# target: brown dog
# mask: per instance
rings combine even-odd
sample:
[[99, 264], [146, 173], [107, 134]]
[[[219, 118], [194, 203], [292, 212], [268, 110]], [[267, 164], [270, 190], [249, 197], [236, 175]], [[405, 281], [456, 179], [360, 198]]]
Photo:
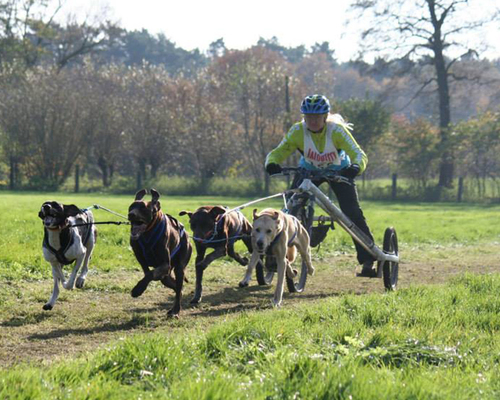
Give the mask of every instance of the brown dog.
[[[135, 200], [129, 207], [128, 219], [131, 223], [130, 243], [135, 255], [143, 270], [145, 275], [132, 290], [131, 295], [135, 297], [141, 296], [151, 281], [159, 280], [166, 286], [175, 290], [175, 299], [173, 307], [168, 311], [168, 315], [177, 317], [180, 311], [183, 283], [185, 279], [185, 268], [191, 258], [192, 247], [183, 226], [175, 218], [162, 212], [159, 200], [160, 195], [156, 190], [151, 189], [152, 199], [149, 203], [142, 200], [147, 191], [144, 189], [136, 193]], [[151, 271], [149, 267], [154, 267]]]
[[252, 234], [252, 243], [254, 251], [248, 265], [246, 274], [241, 284], [247, 285], [251, 278], [253, 269], [257, 264], [263, 255], [271, 255], [276, 257], [278, 277], [273, 301], [274, 307], [280, 307], [282, 300], [285, 277], [285, 273], [292, 278], [296, 276], [297, 271], [292, 269], [291, 265], [295, 259], [297, 249], [301, 255], [302, 260], [306, 263], [309, 275], [314, 275], [314, 269], [311, 260], [309, 241], [309, 234], [296, 217], [284, 213], [273, 209], [265, 209], [259, 215], [255, 209], [253, 213], [254, 216]]
[[[248, 259], [240, 256], [234, 249], [234, 243], [240, 239], [244, 242], [249, 252], [252, 252], [251, 234], [252, 226], [240, 211], [234, 211], [226, 214], [227, 209], [222, 206], [204, 206], [199, 208], [195, 212], [181, 211], [179, 216], [188, 215], [197, 253], [196, 260], [196, 283], [195, 292], [191, 303], [196, 304], [201, 301], [202, 293], [202, 288], [203, 272], [213, 261], [226, 255], [230, 256], [240, 264], [244, 266], [248, 264]], [[206, 256], [205, 255], [208, 248], [212, 248], [215, 250]]]

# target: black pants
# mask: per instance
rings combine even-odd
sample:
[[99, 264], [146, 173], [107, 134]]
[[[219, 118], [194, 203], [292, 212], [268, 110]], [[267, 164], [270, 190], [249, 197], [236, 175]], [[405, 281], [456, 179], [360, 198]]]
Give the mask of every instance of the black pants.
[[[337, 198], [341, 211], [364, 233], [373, 241], [373, 237], [367, 224], [359, 203], [358, 193], [354, 182], [350, 185], [343, 183], [336, 183], [322, 179], [320, 180], [312, 180], [312, 183], [319, 187], [323, 182], [328, 182], [330, 186]], [[362, 264], [367, 261], [375, 261], [374, 257], [369, 253], [359, 244], [353, 239], [354, 244], [357, 252], [357, 259], [360, 264]], [[292, 189], [298, 187], [302, 183], [302, 179], [296, 176], [292, 184]]]

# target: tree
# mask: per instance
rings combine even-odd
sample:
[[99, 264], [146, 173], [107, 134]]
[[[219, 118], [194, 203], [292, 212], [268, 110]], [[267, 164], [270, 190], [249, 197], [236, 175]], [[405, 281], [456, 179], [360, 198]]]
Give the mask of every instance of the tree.
[[[372, 20], [362, 34], [364, 50], [380, 52], [409, 59], [427, 55], [427, 62], [434, 67], [434, 74], [422, 82], [415, 94], [417, 96], [430, 86], [435, 85], [438, 93], [441, 158], [439, 169], [439, 187], [451, 186], [454, 172], [454, 159], [453, 150], [450, 144], [450, 125], [451, 121], [449, 80], [464, 78], [455, 74], [453, 68], [456, 61], [465, 56], [474, 54], [475, 50], [468, 46], [471, 34], [499, 17], [498, 9], [492, 10], [483, 7], [484, 12], [477, 19], [467, 6], [480, 1], [458, 0], [356, 0], [352, 5], [353, 10], [360, 11], [365, 18], [368, 13]], [[447, 57], [445, 53], [459, 55], [452, 59]]]
[[461, 163], [459, 169], [462, 176], [471, 175], [476, 181], [478, 197], [484, 197], [486, 189], [486, 181], [488, 178], [492, 179], [496, 182], [500, 175], [500, 161], [498, 155], [500, 152], [500, 112], [487, 111], [468, 121], [463, 121], [456, 125], [455, 130], [455, 139], [459, 144], [457, 151]]
[[262, 47], [255, 47], [245, 51], [233, 51], [218, 59], [212, 73], [216, 75], [227, 94], [227, 111], [231, 110], [231, 117], [239, 124], [241, 131], [241, 140], [247, 151], [246, 160], [247, 166], [258, 184], [264, 181], [263, 191], [269, 192], [269, 175], [264, 173], [264, 163], [267, 153], [282, 139], [284, 122], [288, 116], [285, 103], [286, 77], [290, 75], [289, 66], [280, 54]]
[[[39, 0], [12, 0], [0, 1], [0, 62], [20, 62], [26, 67], [32, 67], [48, 61], [57, 65], [61, 69], [75, 59], [81, 59], [81, 56], [100, 50], [111, 41], [116, 28], [114, 24], [108, 21], [104, 22], [97, 19], [90, 24], [86, 21], [79, 23], [70, 19], [64, 24], [55, 22], [55, 18], [62, 7], [61, 1]], [[48, 13], [51, 3], [56, 3], [55, 9], [52, 13]]]
[[439, 139], [437, 129], [428, 121], [422, 118], [418, 118], [414, 123], [410, 123], [406, 120], [397, 119], [393, 120], [392, 129], [392, 141], [391, 145], [394, 146], [397, 152], [397, 165], [402, 172], [416, 182], [419, 188], [425, 189], [432, 174], [436, 160], [436, 156], [439, 151], [438, 147]]
[[364, 99], [352, 99], [338, 103], [338, 108], [339, 112], [348, 122], [353, 124], [356, 140], [364, 149], [374, 142], [388, 130], [390, 121], [390, 112], [382, 105], [380, 101], [374, 100], [368, 98]]
[[[25, 174], [34, 188], [57, 189], [68, 177], [77, 159], [85, 152], [89, 137], [83, 123], [90, 117], [81, 109], [86, 83], [76, 78], [71, 70], [58, 71], [56, 67], [46, 68], [38, 67], [26, 71], [23, 75], [18, 75], [2, 76], [3, 101], [0, 105], [0, 127], [9, 140], [2, 143], [5, 153], [15, 157], [17, 162], [22, 165]], [[8, 149], [13, 144], [15, 149]]]

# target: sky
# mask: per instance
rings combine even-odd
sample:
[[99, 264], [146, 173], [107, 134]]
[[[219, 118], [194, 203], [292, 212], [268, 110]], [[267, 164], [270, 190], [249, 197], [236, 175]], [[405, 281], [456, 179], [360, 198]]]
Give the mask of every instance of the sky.
[[[282, 46], [293, 47], [304, 45], [308, 48], [316, 43], [329, 42], [330, 48], [336, 50], [334, 55], [340, 62], [356, 58], [359, 48], [359, 32], [362, 28], [359, 21], [353, 19], [353, 14], [348, 12], [348, 7], [352, 0], [175, 0], [66, 0], [61, 17], [71, 13], [81, 19], [88, 15], [106, 15], [108, 19], [119, 22], [122, 27], [128, 30], [139, 30], [143, 28], [154, 34], [162, 33], [179, 47], [188, 50], [198, 49], [205, 53], [211, 43], [222, 37], [227, 48], [232, 49], [246, 49], [256, 44], [259, 38], [270, 39], [275, 35]], [[488, 41], [496, 46], [486, 54], [491, 58], [500, 57], [499, 33], [500, 24], [487, 33]], [[484, 6], [495, 4], [497, 0], [478, 0]]]

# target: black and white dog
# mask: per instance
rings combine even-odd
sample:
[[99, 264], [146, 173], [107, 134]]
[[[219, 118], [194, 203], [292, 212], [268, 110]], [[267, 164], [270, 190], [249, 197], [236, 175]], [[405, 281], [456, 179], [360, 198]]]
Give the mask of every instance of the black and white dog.
[[[59, 280], [65, 289], [72, 290], [76, 284], [77, 288], [83, 288], [88, 270], [88, 265], [95, 245], [97, 232], [95, 226], [89, 223], [93, 222], [92, 212], [80, 210], [76, 205], [64, 205], [55, 201], [48, 201], [43, 204], [39, 213], [44, 225], [43, 254], [45, 259], [51, 264], [54, 286], [51, 298], [43, 307], [44, 311], [52, 309], [59, 295]], [[66, 280], [62, 267], [74, 263], [75, 264], [68, 280]], [[82, 226], [75, 227], [76, 224], [90, 224]], [[81, 268], [80, 275], [76, 278], [78, 272]]]

